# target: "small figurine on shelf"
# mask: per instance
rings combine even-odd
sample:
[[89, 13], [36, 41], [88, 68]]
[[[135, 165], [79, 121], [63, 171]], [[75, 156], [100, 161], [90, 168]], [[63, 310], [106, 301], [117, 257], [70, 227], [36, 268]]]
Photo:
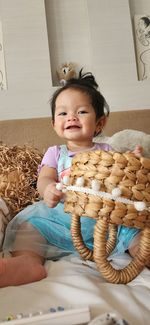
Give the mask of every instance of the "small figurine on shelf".
[[76, 76], [76, 66], [75, 64], [70, 62], [71, 63], [66, 63], [62, 64], [60, 68], [56, 71], [57, 77], [59, 81], [59, 83], [61, 86], [65, 85], [66, 81], [72, 78], [75, 78]]

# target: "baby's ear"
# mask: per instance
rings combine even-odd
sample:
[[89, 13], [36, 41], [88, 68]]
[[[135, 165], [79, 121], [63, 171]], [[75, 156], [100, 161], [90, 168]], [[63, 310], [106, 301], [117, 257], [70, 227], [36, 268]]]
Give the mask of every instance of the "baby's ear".
[[103, 116], [99, 118], [96, 123], [96, 130], [95, 131], [96, 135], [97, 135], [102, 132], [102, 131], [105, 126], [107, 121], [107, 117], [105, 116]]

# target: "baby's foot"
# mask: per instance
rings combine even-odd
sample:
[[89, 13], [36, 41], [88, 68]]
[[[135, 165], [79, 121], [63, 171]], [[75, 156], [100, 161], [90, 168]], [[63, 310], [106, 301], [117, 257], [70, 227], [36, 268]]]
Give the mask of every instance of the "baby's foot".
[[0, 261], [0, 287], [15, 286], [29, 283], [33, 282], [38, 281], [46, 277], [46, 271], [43, 265], [34, 257], [32, 256], [23, 255], [19, 256], [10, 258], [1, 258]]

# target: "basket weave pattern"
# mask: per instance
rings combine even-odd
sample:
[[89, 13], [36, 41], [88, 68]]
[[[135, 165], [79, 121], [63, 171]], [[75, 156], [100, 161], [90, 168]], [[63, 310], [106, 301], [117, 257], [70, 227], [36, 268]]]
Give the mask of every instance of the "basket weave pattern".
[[[114, 199], [110, 199], [91, 194], [73, 190], [68, 190], [66, 194], [65, 203], [65, 212], [72, 213], [72, 223], [71, 230], [74, 244], [83, 258], [88, 259], [95, 260], [99, 269], [107, 279], [108, 281], [118, 283], [126, 283], [130, 281], [140, 272], [145, 265], [146, 259], [150, 252], [150, 159], [142, 157], [138, 158], [133, 153], [125, 152], [127, 153], [107, 152], [99, 150], [80, 153], [75, 156], [72, 161], [70, 180], [70, 185], [75, 186], [78, 178], [84, 178], [84, 188], [91, 188], [92, 180], [98, 180], [100, 183], [100, 191], [111, 194], [113, 189], [117, 187], [121, 192], [121, 198], [130, 200], [127, 202], [121, 202]], [[111, 266], [107, 259], [108, 254], [113, 250], [115, 244], [117, 225], [123, 225], [129, 227], [133, 227], [141, 229], [143, 233], [142, 236], [138, 256], [130, 263], [128, 267], [123, 270], [114, 270]], [[89, 250], [85, 245], [83, 241], [80, 226], [80, 217], [86, 216], [97, 219], [94, 235], [94, 253]], [[133, 202], [145, 202], [145, 208], [141, 211], [137, 211]], [[109, 238], [106, 242], [106, 237], [109, 227]], [[132, 204], [128, 203], [132, 200]]]

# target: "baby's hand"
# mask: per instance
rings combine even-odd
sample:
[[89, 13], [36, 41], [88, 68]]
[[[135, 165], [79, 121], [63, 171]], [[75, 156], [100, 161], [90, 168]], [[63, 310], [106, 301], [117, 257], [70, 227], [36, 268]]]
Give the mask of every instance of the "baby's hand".
[[136, 145], [136, 146], [133, 152], [137, 157], [141, 157], [143, 153], [143, 147], [139, 145]]
[[48, 185], [47, 186], [44, 192], [43, 198], [45, 203], [46, 203], [48, 207], [53, 208], [59, 203], [63, 196], [63, 195], [62, 191], [61, 191], [57, 189], [56, 188], [56, 184], [57, 183], [53, 182]]

